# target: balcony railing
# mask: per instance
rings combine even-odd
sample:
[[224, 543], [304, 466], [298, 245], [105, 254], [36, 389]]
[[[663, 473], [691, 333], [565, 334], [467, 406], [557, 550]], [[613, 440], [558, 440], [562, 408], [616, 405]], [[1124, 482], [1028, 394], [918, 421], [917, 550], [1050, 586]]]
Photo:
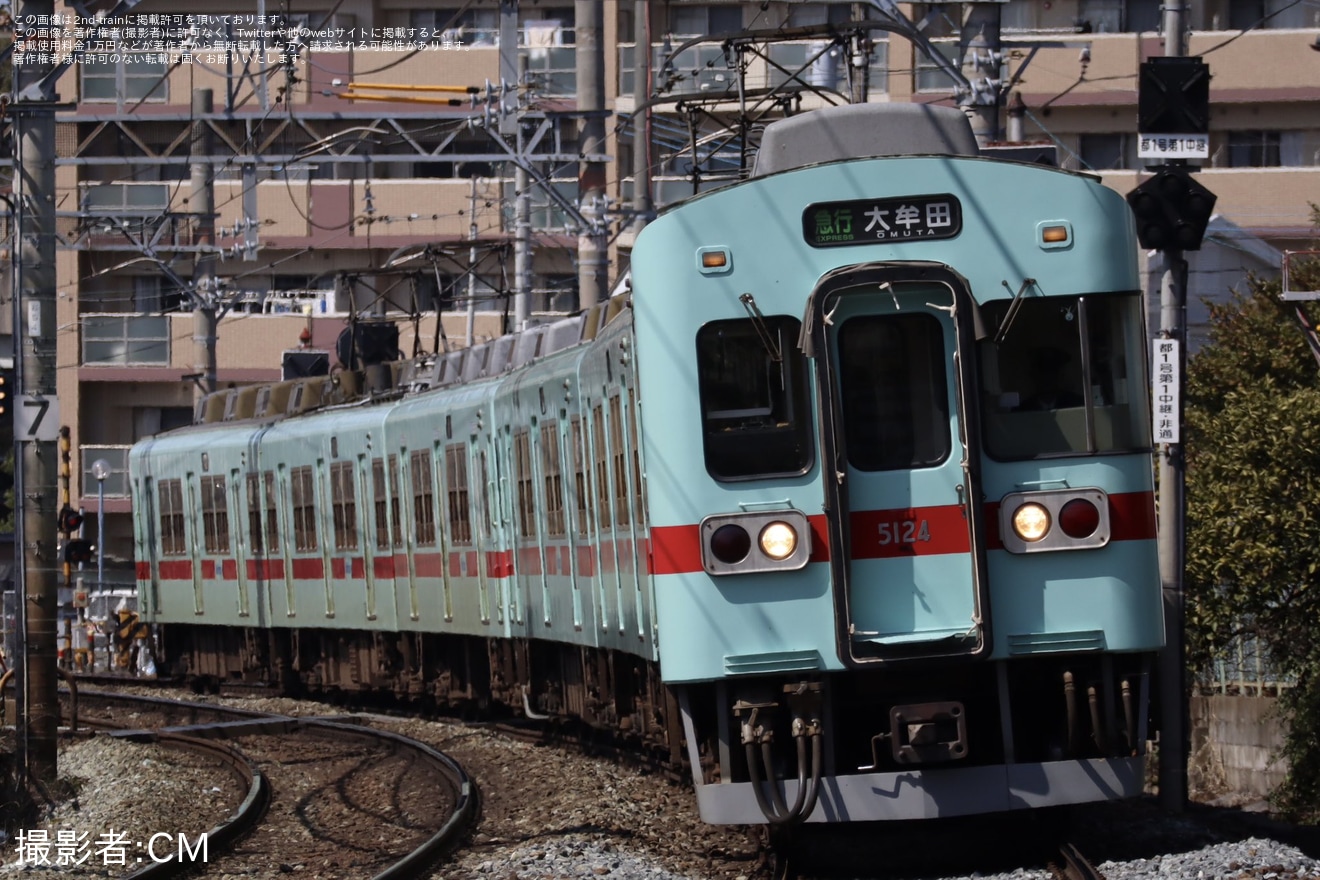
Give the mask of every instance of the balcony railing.
[[117, 499], [129, 497], [129, 477], [128, 454], [131, 447], [127, 445], [89, 445], [85, 444], [80, 446], [80, 455], [82, 475], [82, 498], [93, 498], [98, 496], [98, 481], [93, 470], [93, 464], [99, 460], [105, 461], [110, 467], [109, 472], [104, 481], [104, 497]]
[[83, 364], [91, 366], [169, 365], [170, 361], [170, 329], [168, 316], [131, 313], [113, 314], [81, 314]]

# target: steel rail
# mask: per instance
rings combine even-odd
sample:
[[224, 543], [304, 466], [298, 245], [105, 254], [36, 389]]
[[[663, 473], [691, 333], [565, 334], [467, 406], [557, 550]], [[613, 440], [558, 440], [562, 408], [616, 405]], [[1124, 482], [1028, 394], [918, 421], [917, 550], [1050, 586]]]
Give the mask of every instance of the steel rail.
[[[161, 697], [118, 694], [102, 691], [83, 691], [87, 698], [140, 703], [161, 709], [169, 707], [234, 716], [243, 720], [167, 728], [157, 731], [126, 731], [117, 735], [132, 741], [199, 744], [211, 747], [217, 757], [227, 752], [246, 762], [240, 753], [213, 740], [262, 733], [268, 727], [284, 733], [300, 728], [350, 735], [367, 740], [388, 742], [396, 752], [410, 749], [426, 758], [450, 785], [454, 798], [454, 808], [442, 827], [402, 858], [375, 876], [371, 880], [412, 880], [419, 877], [457, 844], [473, 825], [479, 813], [478, 789], [462, 766], [450, 756], [412, 738], [389, 731], [330, 719], [289, 716], [190, 701], [177, 701]], [[195, 866], [171, 860], [147, 866], [128, 876], [134, 880], [158, 880], [179, 875]], [[231, 830], [235, 816], [208, 833], [208, 841], [219, 835], [226, 846], [256, 823]], [[244, 804], [261, 802], [259, 820], [270, 800], [269, 784], [256, 768], [250, 768], [264, 787], [264, 802], [251, 786]]]

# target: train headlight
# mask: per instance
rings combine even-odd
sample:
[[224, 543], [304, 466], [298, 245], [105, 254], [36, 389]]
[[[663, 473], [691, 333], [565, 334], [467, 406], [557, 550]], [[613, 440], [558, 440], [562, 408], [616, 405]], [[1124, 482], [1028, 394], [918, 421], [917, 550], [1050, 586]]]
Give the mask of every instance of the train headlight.
[[1048, 511], [1041, 504], [1030, 502], [1019, 506], [1012, 516], [1012, 526], [1015, 533], [1021, 540], [1030, 543], [1038, 542], [1048, 534], [1051, 524], [1051, 519]]
[[796, 531], [787, 523], [780, 521], [776, 521], [768, 524], [760, 531], [759, 542], [762, 552], [771, 559], [778, 561], [786, 559], [792, 555], [797, 546], [798, 539]]
[[735, 513], [712, 514], [704, 518], [699, 526], [703, 570], [715, 576], [797, 571], [805, 567], [810, 560], [812, 550], [811, 526], [806, 515], [798, 509], [777, 506], [769, 510], [741, 510]]
[[1063, 488], [1010, 493], [1002, 498], [999, 505], [999, 533], [1004, 549], [1013, 554], [1024, 554], [1102, 548], [1111, 540], [1110, 501], [1106, 493], [1097, 488]]

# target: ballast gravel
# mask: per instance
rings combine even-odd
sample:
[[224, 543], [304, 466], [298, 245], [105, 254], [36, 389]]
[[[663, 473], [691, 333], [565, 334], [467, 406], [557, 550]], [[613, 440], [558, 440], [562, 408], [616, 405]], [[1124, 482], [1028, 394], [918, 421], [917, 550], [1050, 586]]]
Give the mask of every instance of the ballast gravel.
[[[456, 757], [477, 780], [483, 800], [480, 824], [462, 849], [434, 868], [430, 876], [447, 880], [571, 880], [578, 877], [623, 880], [765, 880], [770, 874], [756, 829], [709, 826], [699, 820], [691, 790], [630, 767], [560, 749], [513, 740], [483, 728], [374, 715], [364, 720], [422, 741]], [[1109, 880], [1293, 880], [1320, 877], [1320, 836], [1315, 829], [1287, 826], [1250, 811], [1196, 806], [1180, 816], [1163, 813], [1151, 798], [1122, 805], [1098, 805], [1081, 810], [1075, 819], [1073, 839]], [[99, 738], [67, 742], [61, 755], [61, 773], [75, 780], [79, 795], [38, 820], [54, 841], [56, 828], [83, 829], [93, 838], [110, 828], [133, 828], [136, 835], [194, 833], [212, 826], [238, 802], [222, 771], [178, 765], [179, 757], [157, 747]], [[988, 857], [981, 871], [953, 870], [922, 858], [886, 858], [907, 845], [903, 835], [887, 835], [882, 828], [862, 844], [878, 868], [848, 875], [855, 878], [908, 877], [983, 880], [1047, 880], [1053, 875], [1040, 860], [1015, 862]], [[25, 866], [17, 864], [15, 839], [3, 843], [1, 875], [118, 877], [139, 866]], [[224, 699], [224, 703], [289, 715], [328, 715], [337, 711], [322, 704], [280, 699]], [[223, 874], [223, 880], [260, 880], [317, 875], [313, 865], [291, 864], [274, 873]], [[964, 841], [946, 840], [944, 851], [975, 847]], [[803, 878], [817, 877], [809, 863], [797, 864]]]

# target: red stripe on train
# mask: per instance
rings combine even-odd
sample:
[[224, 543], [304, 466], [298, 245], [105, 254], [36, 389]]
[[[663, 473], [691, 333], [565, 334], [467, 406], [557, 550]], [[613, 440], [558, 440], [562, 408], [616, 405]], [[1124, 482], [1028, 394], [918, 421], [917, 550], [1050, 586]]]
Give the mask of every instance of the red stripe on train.
[[165, 580], [192, 580], [192, 560], [185, 559], [183, 560], [164, 560], [159, 563], [160, 579]]
[[282, 559], [268, 559], [263, 558], [247, 561], [246, 569], [248, 578], [256, 580], [273, 580], [284, 579], [284, 565]]
[[[853, 512], [851, 516], [851, 552], [854, 559], [909, 558], [919, 556], [968, 552], [970, 545], [966, 522], [960, 505]], [[657, 575], [692, 573], [703, 571], [699, 525], [652, 527], [652, 572]], [[1157, 536], [1152, 492], [1110, 494], [1111, 541], [1152, 540]], [[812, 562], [829, 561], [825, 516], [809, 516], [813, 537]], [[998, 530], [998, 502], [986, 504], [983, 509], [987, 530], [988, 549], [1003, 549]]]

